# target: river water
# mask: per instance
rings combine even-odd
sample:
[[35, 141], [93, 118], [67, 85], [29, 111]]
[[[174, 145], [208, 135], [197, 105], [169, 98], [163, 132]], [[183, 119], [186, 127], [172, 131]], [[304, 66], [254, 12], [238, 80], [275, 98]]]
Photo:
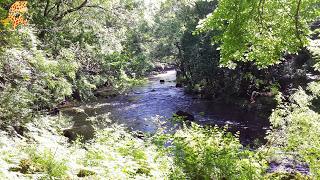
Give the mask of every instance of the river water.
[[[155, 132], [159, 126], [159, 122], [166, 122], [176, 111], [181, 110], [192, 114], [195, 116], [196, 122], [202, 125], [216, 125], [220, 126], [229, 125], [231, 133], [232, 132], [240, 131], [240, 139], [243, 144], [247, 144], [251, 143], [256, 139], [263, 141], [265, 133], [269, 126], [268, 120], [259, 118], [258, 113], [245, 111], [237, 107], [230, 105], [218, 103], [212, 100], [208, 100], [200, 99], [192, 95], [186, 94], [182, 88], [175, 88], [176, 71], [172, 70], [161, 74], [149, 77], [149, 81], [144, 85], [134, 88], [126, 94], [111, 98], [102, 98], [81, 106], [84, 110], [86, 115], [65, 113], [73, 116], [75, 123], [83, 122], [87, 117], [99, 115], [109, 114], [110, 118], [134, 131], [151, 132]], [[165, 80], [165, 83], [160, 83], [159, 80]]]

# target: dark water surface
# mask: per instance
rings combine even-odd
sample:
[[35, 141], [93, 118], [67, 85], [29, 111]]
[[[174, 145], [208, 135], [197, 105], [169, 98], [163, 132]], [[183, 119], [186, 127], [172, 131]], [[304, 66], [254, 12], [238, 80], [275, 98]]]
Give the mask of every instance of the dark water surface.
[[[110, 114], [111, 118], [116, 120], [117, 123], [123, 124], [132, 130], [137, 130], [145, 132], [154, 132], [159, 126], [159, 121], [166, 121], [166, 119], [172, 117], [172, 114], [180, 110], [188, 112], [194, 115], [198, 123], [204, 125], [217, 125], [222, 126], [228, 124], [232, 132], [240, 131], [240, 138], [243, 144], [247, 144], [252, 142], [256, 139], [263, 140], [267, 128], [269, 127], [268, 120], [259, 118], [256, 112], [245, 112], [238, 107], [224, 104], [219, 104], [212, 100], [207, 100], [199, 99], [191, 95], [186, 94], [182, 88], [175, 88], [176, 71], [172, 70], [162, 74], [151, 76], [147, 84], [135, 88], [125, 95], [121, 95], [113, 98], [101, 98], [93, 102], [81, 106], [84, 110], [86, 115], [66, 113], [73, 116], [75, 123], [83, 121], [89, 116], [93, 116], [105, 114]], [[159, 80], [165, 80], [165, 83], [161, 84]]]

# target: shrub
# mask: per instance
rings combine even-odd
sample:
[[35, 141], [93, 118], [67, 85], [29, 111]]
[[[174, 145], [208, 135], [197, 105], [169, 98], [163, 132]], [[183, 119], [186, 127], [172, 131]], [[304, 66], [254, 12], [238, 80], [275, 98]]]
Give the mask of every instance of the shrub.
[[204, 128], [192, 123], [191, 128], [184, 127], [172, 135], [161, 135], [154, 140], [160, 140], [166, 142], [170, 142], [171, 145], [165, 150], [174, 157], [174, 167], [172, 170], [171, 178], [174, 179], [261, 179], [265, 169], [265, 161], [259, 159], [254, 151], [250, 151], [244, 148], [240, 143], [237, 137], [223, 130], [221, 130], [217, 127], [211, 128]]
[[54, 153], [53, 154], [50, 150], [46, 150], [42, 153], [38, 153], [35, 149], [29, 149], [28, 151], [30, 160], [22, 160], [20, 164], [25, 165], [27, 165], [27, 167], [20, 167], [23, 169], [27, 172], [29, 167], [33, 167], [33, 169], [31, 173], [33, 173], [37, 171], [45, 173], [45, 177], [52, 178], [66, 178], [67, 174], [68, 167], [66, 165], [66, 160], [57, 160]]
[[135, 138], [122, 127], [117, 125], [103, 130], [97, 133], [97, 138], [90, 144], [86, 145], [88, 150], [82, 163], [89, 168], [96, 170], [97, 176], [109, 179], [137, 179], [141, 178], [146, 179], [166, 179], [168, 173], [169, 174], [171, 158], [163, 154], [153, 145], [147, 142], [142, 141], [141, 139]]
[[[306, 162], [309, 164], [311, 172], [311, 177], [316, 179], [320, 177], [320, 134], [319, 130], [320, 122], [320, 115], [313, 104], [318, 101], [320, 89], [319, 83], [314, 82], [310, 83], [306, 91], [301, 88], [292, 95], [289, 102], [281, 102], [277, 109], [275, 109], [270, 118], [270, 122], [272, 123], [272, 130], [268, 136], [271, 151], [268, 152], [282, 151], [286, 154], [297, 154], [295, 158], [301, 162]], [[270, 156], [274, 156], [272, 153]]]

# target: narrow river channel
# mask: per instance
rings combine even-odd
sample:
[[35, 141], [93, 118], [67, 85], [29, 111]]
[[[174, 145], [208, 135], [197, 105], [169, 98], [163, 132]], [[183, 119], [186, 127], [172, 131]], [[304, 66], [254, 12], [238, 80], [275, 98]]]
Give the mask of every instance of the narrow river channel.
[[[111, 98], [103, 98], [81, 106], [80, 107], [84, 109], [86, 115], [66, 113], [72, 116], [75, 122], [84, 121], [87, 117], [105, 114], [109, 114], [110, 118], [134, 131], [153, 132], [159, 127], [159, 119], [164, 122], [176, 112], [180, 110], [187, 112], [195, 116], [196, 122], [202, 125], [216, 125], [220, 126], [229, 125], [231, 131], [233, 132], [240, 131], [240, 139], [243, 144], [247, 144], [251, 143], [256, 139], [263, 140], [265, 133], [269, 126], [268, 120], [259, 118], [255, 112], [245, 112], [238, 107], [225, 104], [217, 103], [212, 100], [205, 100], [185, 93], [183, 89], [175, 87], [176, 71], [172, 70], [161, 74], [149, 77], [149, 81], [144, 85], [134, 88], [126, 94]], [[166, 83], [160, 83], [159, 80], [164, 80]]]

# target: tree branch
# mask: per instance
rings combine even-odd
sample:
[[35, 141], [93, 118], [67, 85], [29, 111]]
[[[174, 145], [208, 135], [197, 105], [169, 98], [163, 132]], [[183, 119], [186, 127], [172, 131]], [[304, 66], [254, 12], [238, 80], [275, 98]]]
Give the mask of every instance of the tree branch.
[[87, 5], [83, 7], [86, 8], [86, 7], [89, 8], [97, 8], [101, 9], [105, 11], [107, 11], [107, 9], [98, 5]]
[[259, 13], [260, 24], [262, 29], [264, 29], [263, 17], [264, 11], [264, 7], [265, 1], [264, 0], [260, 0], [259, 3], [258, 11]]
[[44, 13], [45, 18], [48, 14], [49, 4], [50, 6], [50, 0], [46, 0], [46, 4], [44, 12]]
[[74, 8], [72, 8], [64, 12], [57, 16], [53, 17], [53, 20], [56, 21], [63, 19], [67, 14], [77, 11], [84, 7], [85, 7], [85, 6], [88, 2], [88, 0], [84, 0], [80, 5]]
[[301, 48], [303, 45], [300, 34], [299, 29], [299, 22], [300, 12], [301, 0], [298, 0], [297, 8], [296, 10], [295, 17], [295, 21], [296, 35], [299, 40]]
[[62, 0], [58, 1], [57, 1], [54, 6], [53, 6], [49, 9], [47, 14], [49, 14], [53, 9], [57, 7], [57, 12], [58, 12], [61, 1]]

